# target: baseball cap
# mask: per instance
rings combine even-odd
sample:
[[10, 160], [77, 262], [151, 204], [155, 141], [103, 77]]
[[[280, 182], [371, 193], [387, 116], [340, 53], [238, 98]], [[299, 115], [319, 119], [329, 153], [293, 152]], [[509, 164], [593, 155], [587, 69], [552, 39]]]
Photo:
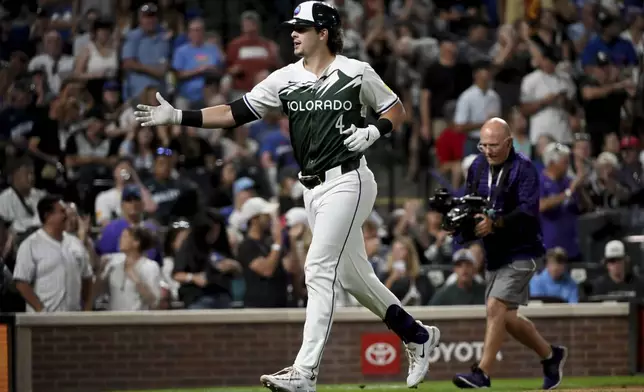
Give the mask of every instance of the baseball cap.
[[593, 65], [600, 66], [605, 66], [610, 64], [611, 63], [609, 55], [605, 52], [601, 51], [598, 51], [594, 57]]
[[136, 185], [130, 184], [125, 186], [122, 192], [121, 196], [121, 200], [124, 201], [128, 201], [141, 200], [141, 193], [140, 188]]
[[294, 11], [293, 18], [283, 23], [283, 25], [295, 27], [307, 27], [330, 28], [334, 28], [340, 26], [340, 15], [335, 7], [322, 1], [305, 1], [296, 7]]
[[238, 179], [233, 183], [233, 194], [236, 195], [240, 192], [246, 190], [252, 189], [255, 185], [255, 181], [248, 177], [242, 177]]
[[149, 2], [142, 5], [139, 10], [142, 13], [148, 15], [156, 15], [158, 11], [158, 8], [156, 4]]
[[638, 149], [639, 147], [639, 141], [637, 137], [630, 135], [628, 136], [623, 136], [620, 142], [620, 147], [623, 149]]
[[565, 263], [568, 261], [568, 257], [567, 253], [564, 248], [560, 247], [554, 247], [556, 248], [549, 249], [546, 254], [546, 259], [549, 260], [553, 260], [559, 263]]
[[289, 227], [302, 223], [308, 225], [308, 216], [305, 209], [301, 207], [294, 207], [287, 211], [285, 215], [286, 225]]
[[119, 85], [117, 81], [113, 80], [108, 80], [104, 82], [103, 88], [104, 90], [109, 91], [119, 91]]
[[621, 241], [617, 240], [612, 240], [606, 244], [604, 254], [604, 258], [608, 260], [609, 259], [617, 259], [626, 257], [625, 246]]
[[621, 166], [617, 157], [614, 153], [606, 151], [599, 154], [599, 155], [596, 161], [598, 165], [607, 164], [608, 164], [616, 168], [620, 168]]
[[452, 261], [454, 264], [459, 263], [463, 261], [467, 261], [473, 264], [475, 264], [475, 258], [472, 252], [468, 249], [460, 249], [453, 254]]
[[599, 23], [599, 25], [603, 28], [607, 27], [614, 23], [618, 21], [613, 15], [606, 11], [602, 10], [597, 15], [597, 19]]
[[243, 224], [247, 224], [248, 221], [254, 217], [263, 214], [272, 214], [278, 209], [279, 205], [274, 203], [271, 203], [260, 197], [254, 197], [247, 200], [242, 206], [240, 210], [239, 217], [239, 223]]

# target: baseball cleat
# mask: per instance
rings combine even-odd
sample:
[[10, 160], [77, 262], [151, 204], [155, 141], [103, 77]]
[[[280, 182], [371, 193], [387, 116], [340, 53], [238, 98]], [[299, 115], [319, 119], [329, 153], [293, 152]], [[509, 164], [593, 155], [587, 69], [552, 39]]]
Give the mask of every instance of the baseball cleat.
[[453, 384], [461, 389], [472, 389], [489, 388], [491, 387], [491, 383], [490, 379], [477, 365], [473, 365], [470, 373], [466, 373], [456, 374], [453, 379]]
[[560, 384], [563, 378], [563, 369], [567, 359], [568, 351], [566, 347], [560, 346], [552, 346], [552, 354], [551, 358], [541, 361], [543, 368], [544, 380], [542, 389], [547, 390], [556, 389]]
[[409, 365], [407, 381], [407, 386], [410, 388], [415, 388], [424, 379], [429, 367], [430, 356], [434, 348], [438, 346], [440, 339], [440, 331], [437, 327], [424, 325], [418, 321], [416, 321], [427, 330], [429, 337], [427, 341], [422, 344], [412, 343], [408, 343], [406, 349]]
[[260, 378], [260, 382], [267, 388], [273, 392], [316, 392], [316, 386], [315, 382], [308, 379], [292, 367], [288, 367], [270, 375], [262, 375]]

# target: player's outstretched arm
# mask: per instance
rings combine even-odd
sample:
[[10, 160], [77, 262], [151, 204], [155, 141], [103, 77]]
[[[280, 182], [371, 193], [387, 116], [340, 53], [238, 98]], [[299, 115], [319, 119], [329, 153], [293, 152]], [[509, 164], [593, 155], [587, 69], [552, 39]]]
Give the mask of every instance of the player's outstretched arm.
[[201, 128], [230, 128], [239, 125], [235, 119], [231, 105], [220, 105], [199, 110], [191, 110], [185, 111], [176, 109], [162, 97], [160, 93], [156, 93], [156, 97], [160, 105], [159, 106], [137, 105], [137, 110], [134, 114], [137, 121], [143, 126], [172, 125], [182, 125]]

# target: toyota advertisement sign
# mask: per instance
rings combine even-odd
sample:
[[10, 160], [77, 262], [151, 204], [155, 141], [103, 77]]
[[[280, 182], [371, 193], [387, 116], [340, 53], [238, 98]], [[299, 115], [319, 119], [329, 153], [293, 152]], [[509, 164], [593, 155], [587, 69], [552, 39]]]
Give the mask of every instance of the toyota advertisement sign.
[[[361, 360], [362, 368], [363, 375], [377, 375], [398, 374], [400, 369], [401, 361], [401, 357], [404, 349], [399, 338], [394, 333], [373, 333], [371, 334], [363, 334], [361, 341], [361, 350], [362, 356]], [[477, 341], [469, 342], [461, 341], [459, 342], [442, 342], [430, 354], [430, 363], [443, 362], [454, 362], [467, 364], [480, 361], [482, 356], [483, 345], [483, 341]], [[503, 354], [499, 351], [496, 357], [497, 361], [503, 361]]]
[[401, 351], [401, 344], [399, 339], [394, 333], [372, 333], [370, 334], [363, 334], [361, 340], [361, 348], [362, 356], [361, 361], [362, 373], [366, 375], [376, 375], [389, 374], [394, 375], [399, 374], [400, 369]]

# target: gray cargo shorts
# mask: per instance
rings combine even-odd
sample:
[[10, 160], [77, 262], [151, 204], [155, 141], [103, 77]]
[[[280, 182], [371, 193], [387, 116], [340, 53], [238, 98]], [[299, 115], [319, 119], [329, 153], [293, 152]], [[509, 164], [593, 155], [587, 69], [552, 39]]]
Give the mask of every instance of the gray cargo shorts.
[[503, 301], [507, 305], [509, 310], [515, 310], [521, 305], [527, 305], [529, 298], [529, 283], [537, 268], [537, 261], [533, 259], [517, 260], [494, 271], [486, 271], [486, 302], [489, 297], [493, 297]]

